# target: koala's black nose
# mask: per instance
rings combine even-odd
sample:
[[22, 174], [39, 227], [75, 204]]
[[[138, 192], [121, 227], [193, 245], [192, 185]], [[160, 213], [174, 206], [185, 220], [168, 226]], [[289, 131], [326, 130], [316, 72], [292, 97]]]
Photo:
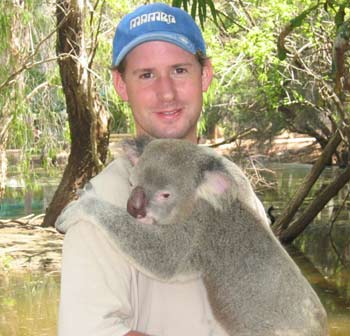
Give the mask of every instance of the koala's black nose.
[[147, 201], [145, 192], [143, 188], [138, 186], [132, 190], [127, 203], [127, 210], [129, 214], [136, 218], [142, 218], [146, 216], [146, 207], [148, 202]]

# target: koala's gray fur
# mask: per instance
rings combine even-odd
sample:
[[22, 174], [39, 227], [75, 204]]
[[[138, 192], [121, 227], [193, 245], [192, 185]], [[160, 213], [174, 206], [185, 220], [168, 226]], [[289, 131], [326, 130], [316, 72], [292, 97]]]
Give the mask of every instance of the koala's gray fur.
[[[102, 227], [120, 250], [137, 268], [161, 280], [174, 281], [198, 274], [202, 276], [213, 312], [217, 320], [230, 336], [321, 336], [328, 335], [327, 319], [325, 311], [314, 291], [265, 223], [254, 215], [248, 207], [238, 200], [232, 177], [225, 169], [220, 157], [205, 149], [182, 140], [153, 140], [145, 148], [131, 174], [131, 184], [144, 188], [146, 200], [145, 205], [146, 213], [139, 220], [129, 215], [126, 211], [99, 199], [90, 192], [85, 193], [80, 199], [69, 205], [59, 218], [55, 226], [60, 230], [65, 231], [69, 217], [75, 216], [78, 210], [89, 220]], [[154, 195], [160, 190], [164, 190], [173, 198], [168, 206], [162, 198], [158, 205]], [[129, 147], [128, 151], [134, 153], [138, 151], [136, 147]], [[156, 207], [167, 207], [167, 214]], [[148, 216], [148, 221], [141, 221]], [[133, 153], [130, 157], [135, 158]]]

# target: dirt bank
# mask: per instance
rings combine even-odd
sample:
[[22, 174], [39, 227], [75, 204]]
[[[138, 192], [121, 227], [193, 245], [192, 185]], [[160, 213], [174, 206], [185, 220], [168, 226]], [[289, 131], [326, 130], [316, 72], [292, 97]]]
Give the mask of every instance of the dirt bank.
[[[261, 143], [255, 140], [243, 139], [229, 144], [225, 144], [215, 148], [219, 153], [227, 155], [235, 160], [240, 157], [248, 157], [262, 161], [288, 163], [296, 162], [299, 163], [315, 163], [321, 152], [321, 148], [314, 138], [294, 133], [289, 133], [285, 132], [267, 142]], [[220, 143], [220, 139], [216, 141]]]
[[0, 220], [0, 273], [11, 270], [20, 271], [60, 271], [60, 266], [63, 235], [59, 234], [54, 228], [41, 228], [42, 218], [42, 216], [35, 219], [20, 219], [13, 221]]

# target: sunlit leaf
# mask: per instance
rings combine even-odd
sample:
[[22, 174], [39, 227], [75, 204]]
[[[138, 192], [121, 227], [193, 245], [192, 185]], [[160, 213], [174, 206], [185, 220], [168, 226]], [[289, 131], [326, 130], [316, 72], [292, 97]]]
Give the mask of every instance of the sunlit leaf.
[[204, 21], [206, 20], [207, 16], [207, 4], [206, 0], [199, 0], [199, 5], [202, 9], [202, 14]]
[[204, 30], [204, 23], [205, 19], [203, 11], [203, 7], [201, 6], [201, 2], [199, 2], [198, 5], [198, 9], [200, 24], [202, 29]]
[[287, 55], [287, 51], [286, 48], [284, 48], [279, 42], [277, 45], [277, 54], [278, 58], [282, 61], [286, 59]]
[[172, 2], [172, 6], [175, 7], [176, 7], [180, 8], [182, 3], [182, 0], [173, 0]]
[[212, 0], [207, 0], [207, 3], [210, 9], [211, 13], [212, 16], [215, 24], [218, 25], [217, 18], [217, 11], [214, 4]]
[[341, 26], [344, 22], [345, 12], [345, 5], [341, 5], [338, 10], [335, 16], [335, 21], [334, 19], [336, 26], [337, 27]]
[[304, 11], [296, 17], [290, 20], [290, 23], [292, 28], [296, 28], [302, 25], [305, 19], [310, 13], [311, 12], [317, 8], [318, 8], [319, 4], [316, 5]]
[[193, 0], [191, 11], [191, 15], [193, 19], [194, 18], [196, 17], [197, 7], [197, 0]]

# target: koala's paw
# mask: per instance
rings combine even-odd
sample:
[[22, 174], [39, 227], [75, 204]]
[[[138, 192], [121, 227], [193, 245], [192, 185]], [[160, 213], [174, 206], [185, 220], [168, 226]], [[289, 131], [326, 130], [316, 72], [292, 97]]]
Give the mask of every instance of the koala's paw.
[[62, 211], [55, 223], [55, 227], [59, 232], [63, 233], [67, 232], [68, 228], [74, 224], [73, 218], [75, 217], [74, 214], [74, 209], [76, 208], [78, 200], [74, 200], [68, 204]]
[[69, 228], [78, 222], [86, 220], [87, 221], [91, 220], [91, 210], [93, 209], [95, 202], [95, 198], [84, 193], [80, 198], [69, 203], [63, 210], [57, 219], [55, 223], [55, 227], [59, 232], [63, 233], [67, 232]]

